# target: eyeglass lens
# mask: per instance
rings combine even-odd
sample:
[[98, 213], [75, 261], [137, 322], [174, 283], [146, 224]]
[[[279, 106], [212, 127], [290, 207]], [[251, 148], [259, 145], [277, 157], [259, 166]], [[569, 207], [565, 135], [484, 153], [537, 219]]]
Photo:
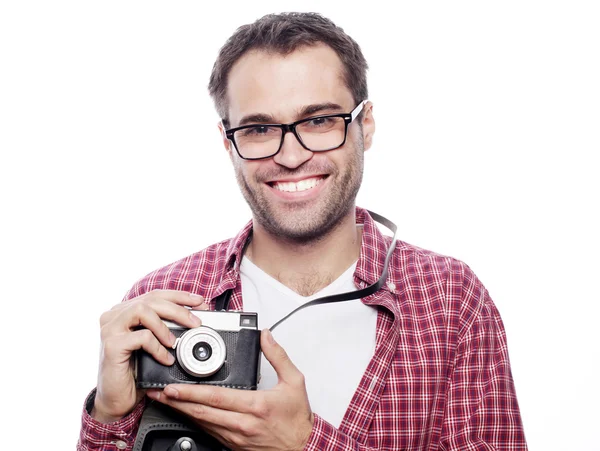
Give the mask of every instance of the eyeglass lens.
[[[339, 147], [345, 141], [346, 125], [344, 118], [340, 117], [321, 117], [307, 120], [296, 125], [296, 132], [303, 144], [311, 151], [324, 151]], [[236, 131], [233, 136], [239, 152], [244, 158], [261, 158], [273, 155], [278, 152], [282, 139], [283, 128], [265, 125], [258, 125]]]

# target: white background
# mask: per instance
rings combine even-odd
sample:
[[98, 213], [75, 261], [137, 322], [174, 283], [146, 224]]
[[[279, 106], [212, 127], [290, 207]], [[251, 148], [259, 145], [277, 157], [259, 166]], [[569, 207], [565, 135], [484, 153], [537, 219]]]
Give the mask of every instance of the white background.
[[236, 28], [267, 13], [288, 10], [318, 11], [333, 19], [359, 42], [370, 65], [369, 80], [377, 127], [374, 145], [366, 157], [365, 179], [358, 203], [397, 222], [402, 240], [465, 260], [487, 286], [505, 321], [515, 382], [531, 450], [598, 450], [600, 388], [598, 306], [599, 257], [600, 43], [600, 12], [596, 1], [436, 1], [384, 3], [356, 1], [248, 2], [66, 1], [5, 1], [0, 8], [0, 129], [2, 349], [2, 407], [11, 420], [10, 437], [46, 437], [45, 449], [75, 449], [83, 400], [95, 384], [99, 343], [98, 317], [119, 301], [130, 285], [147, 272], [236, 233], [249, 217], [215, 127], [218, 119], [205, 88], [218, 49]]

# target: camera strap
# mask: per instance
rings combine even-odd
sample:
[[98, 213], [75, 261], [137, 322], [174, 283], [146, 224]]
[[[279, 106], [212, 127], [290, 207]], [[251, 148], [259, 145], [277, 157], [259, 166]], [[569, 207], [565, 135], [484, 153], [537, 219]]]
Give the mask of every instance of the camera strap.
[[142, 416], [132, 451], [230, 451], [216, 439], [205, 432], [184, 415], [166, 405], [157, 402], [151, 401], [146, 408]]
[[[373, 284], [363, 289], [326, 296], [312, 300], [298, 307], [282, 318], [270, 327], [270, 331], [272, 331], [283, 322], [297, 312], [308, 307], [321, 304], [354, 300], [366, 297], [378, 291], [383, 285], [387, 279], [389, 262], [396, 245], [396, 237], [397, 227], [393, 222], [378, 214], [367, 210], [372, 219], [384, 226], [393, 232], [393, 237], [387, 252], [382, 273], [379, 279]], [[232, 290], [227, 290], [215, 299], [215, 310], [227, 310]]]

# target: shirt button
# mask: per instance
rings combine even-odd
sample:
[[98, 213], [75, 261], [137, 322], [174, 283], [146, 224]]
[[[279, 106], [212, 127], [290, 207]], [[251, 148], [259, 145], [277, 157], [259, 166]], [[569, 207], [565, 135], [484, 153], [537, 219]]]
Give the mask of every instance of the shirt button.
[[127, 448], [127, 444], [126, 442], [122, 440], [119, 440], [115, 442], [115, 446], [120, 450], [124, 450]]
[[396, 288], [396, 285], [394, 283], [390, 282], [388, 282], [387, 284], [387, 288], [388, 287], [390, 291], [394, 292]]

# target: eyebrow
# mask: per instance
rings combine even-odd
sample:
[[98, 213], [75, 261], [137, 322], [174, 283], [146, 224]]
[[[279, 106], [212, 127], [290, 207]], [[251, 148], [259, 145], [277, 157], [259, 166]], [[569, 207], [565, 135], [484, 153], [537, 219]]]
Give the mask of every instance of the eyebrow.
[[331, 111], [342, 111], [343, 107], [339, 105], [334, 103], [328, 102], [329, 103], [315, 104], [306, 106], [301, 109], [299, 116], [302, 117], [307, 117], [326, 110]]
[[[308, 117], [324, 111], [330, 111], [335, 112], [342, 111], [343, 107], [338, 104], [330, 102], [308, 105], [303, 107], [299, 110], [297, 115], [300, 119]], [[272, 115], [260, 113], [248, 114], [242, 118], [237, 126], [240, 127], [248, 124], [261, 123], [277, 123]]]

